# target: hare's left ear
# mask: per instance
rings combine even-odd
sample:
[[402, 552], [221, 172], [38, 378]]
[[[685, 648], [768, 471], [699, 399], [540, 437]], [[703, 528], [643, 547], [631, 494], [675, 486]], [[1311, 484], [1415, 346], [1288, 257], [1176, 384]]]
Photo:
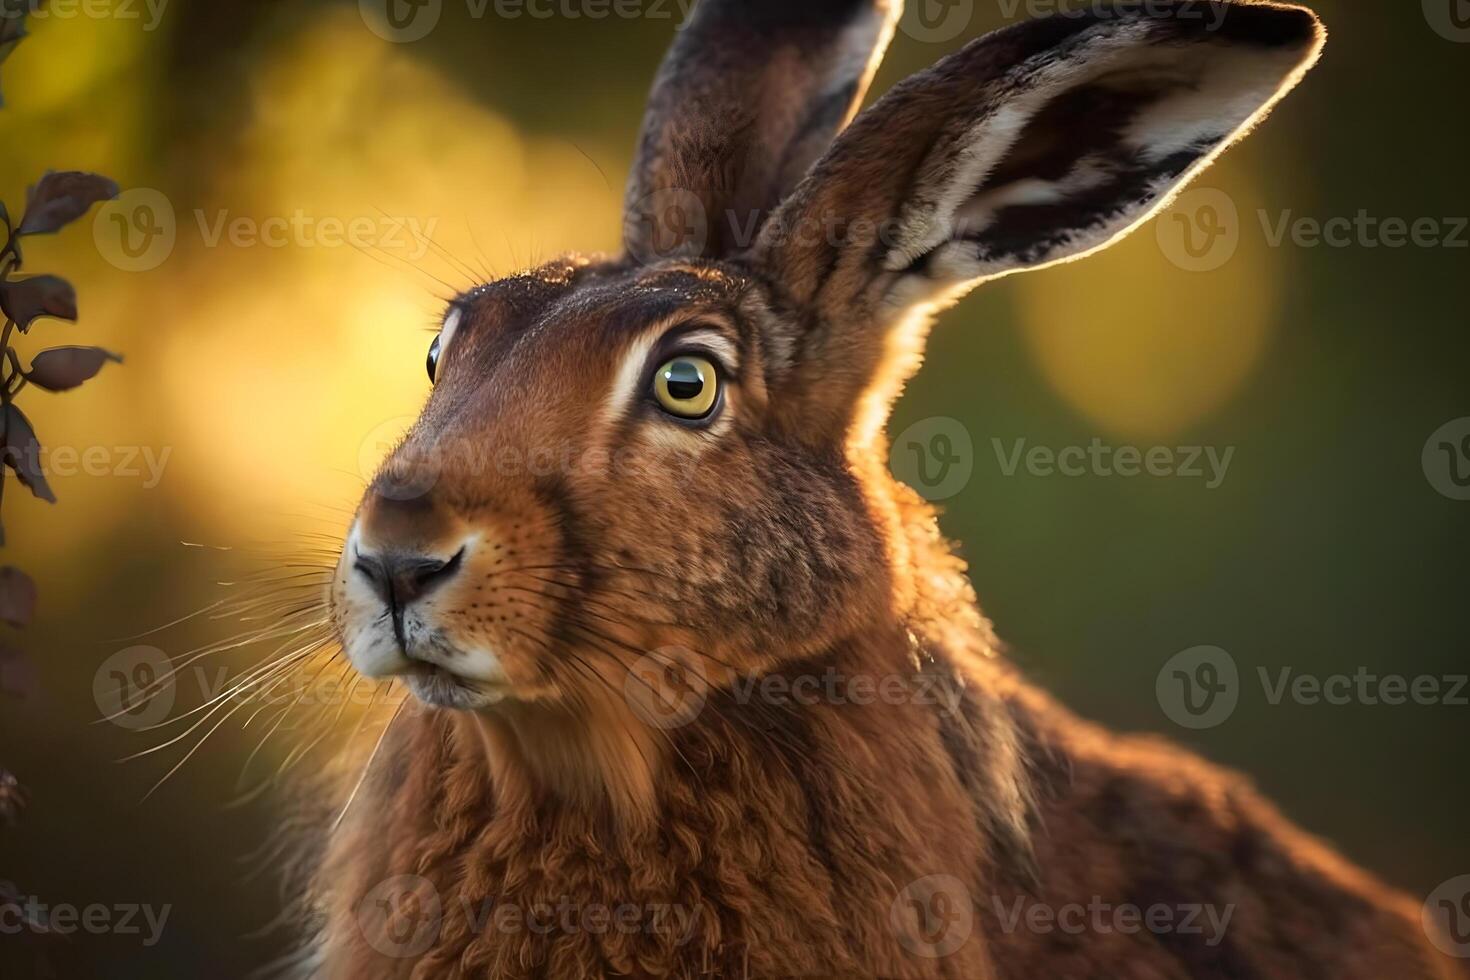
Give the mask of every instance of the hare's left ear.
[[984, 279], [1080, 256], [1111, 243], [1164, 204], [1171, 193], [1259, 120], [1313, 63], [1324, 40], [1321, 25], [1306, 9], [1263, 3], [1151, 0], [1151, 4], [1052, 16], [995, 32], [897, 86], [855, 120], [764, 228], [749, 258], [804, 315], [805, 333], [789, 340], [797, 389], [813, 393], [819, 403], [807, 419], [838, 424], [895, 353], [890, 328], [911, 307], [952, 296]]
[[625, 244], [632, 257], [721, 257], [753, 243], [761, 222], [809, 169], [855, 112], [891, 36], [901, 0], [701, 0], [665, 60], [654, 83], [628, 187], [625, 214]]

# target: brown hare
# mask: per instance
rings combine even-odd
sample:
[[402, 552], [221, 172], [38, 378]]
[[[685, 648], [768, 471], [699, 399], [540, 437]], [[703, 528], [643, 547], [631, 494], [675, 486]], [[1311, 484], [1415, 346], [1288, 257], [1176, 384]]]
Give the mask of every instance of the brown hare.
[[1405, 980], [1468, 975], [1426, 940], [1416, 906], [1289, 825], [1238, 778], [1153, 740], [1112, 736], [1070, 715], [1007, 669], [930, 508], [887, 473], [884, 422], [891, 402], [918, 365], [929, 312], [982, 280], [1079, 257], [1133, 229], [1268, 111], [1314, 62], [1325, 37], [1315, 16], [1295, 6], [1158, 1], [1024, 22], [976, 41], [854, 115], [896, 22], [898, 0], [703, 0], [656, 78], [627, 195], [626, 254], [614, 259], [570, 257], [469, 291], [451, 304], [428, 359], [435, 386], [420, 419], [363, 497], [330, 589], [334, 623], [354, 667], [368, 678], [398, 677], [414, 695], [386, 731], [324, 855], [312, 897], [322, 916], [311, 968], [325, 978], [549, 977], [1244, 978]]

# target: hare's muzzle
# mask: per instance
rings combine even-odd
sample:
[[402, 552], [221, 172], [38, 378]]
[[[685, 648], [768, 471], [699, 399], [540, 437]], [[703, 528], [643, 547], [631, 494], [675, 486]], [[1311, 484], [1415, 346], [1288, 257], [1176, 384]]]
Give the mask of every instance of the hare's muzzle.
[[469, 527], [436, 500], [434, 493], [402, 496], [370, 489], [341, 556], [334, 595], [335, 609], [348, 657], [359, 672], [371, 678], [401, 676], [421, 699], [441, 707], [478, 708], [499, 699], [508, 680], [495, 642], [475, 629], [484, 618], [469, 612], [481, 606], [474, 597], [481, 592], [472, 573], [495, 544], [487, 545], [487, 530]]

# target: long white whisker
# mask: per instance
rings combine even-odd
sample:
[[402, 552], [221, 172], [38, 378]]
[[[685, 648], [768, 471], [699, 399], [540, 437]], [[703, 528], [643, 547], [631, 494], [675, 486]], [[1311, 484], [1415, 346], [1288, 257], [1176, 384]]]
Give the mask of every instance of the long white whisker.
[[337, 830], [346, 816], [366, 780], [378, 753], [385, 741], [390, 729], [403, 709], [408, 699], [401, 700], [381, 732], [366, 762], [360, 775], [332, 826], [333, 833]]

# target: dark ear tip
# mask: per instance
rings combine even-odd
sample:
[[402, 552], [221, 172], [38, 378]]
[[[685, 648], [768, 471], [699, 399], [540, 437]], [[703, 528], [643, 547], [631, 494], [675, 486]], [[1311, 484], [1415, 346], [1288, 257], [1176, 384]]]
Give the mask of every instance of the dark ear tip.
[[1326, 37], [1325, 27], [1316, 14], [1308, 8], [1285, 4], [1236, 2], [1223, 5], [1227, 11], [1221, 22], [1221, 33], [1228, 38], [1262, 47], [1277, 48], [1310, 49], [1320, 46]]

